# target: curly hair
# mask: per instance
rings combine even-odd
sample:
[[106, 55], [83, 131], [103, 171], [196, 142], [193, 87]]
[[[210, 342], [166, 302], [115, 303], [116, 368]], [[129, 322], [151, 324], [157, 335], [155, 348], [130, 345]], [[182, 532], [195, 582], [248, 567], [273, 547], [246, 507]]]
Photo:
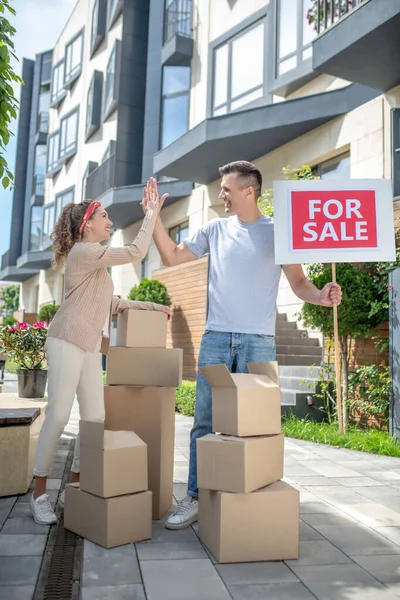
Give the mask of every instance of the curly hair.
[[72, 203], [67, 204], [63, 209], [57, 221], [53, 232], [50, 237], [53, 242], [53, 247], [54, 257], [52, 263], [54, 268], [58, 268], [64, 265], [68, 255], [75, 243], [81, 240], [79, 232], [79, 228], [85, 213], [92, 200], [86, 200], [78, 204]]

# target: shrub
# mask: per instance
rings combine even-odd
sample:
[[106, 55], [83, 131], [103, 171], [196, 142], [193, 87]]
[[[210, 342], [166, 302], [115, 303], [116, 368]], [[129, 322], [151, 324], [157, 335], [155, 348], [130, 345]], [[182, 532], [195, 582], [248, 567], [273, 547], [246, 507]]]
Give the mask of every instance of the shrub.
[[12, 326], [3, 327], [0, 331], [0, 353], [7, 355], [9, 361], [15, 362], [18, 368], [31, 370], [42, 369], [46, 356], [46, 350], [45, 348], [47, 336], [47, 327], [45, 322], [38, 322], [32, 325], [32, 326], [24, 322], [19, 322]]
[[3, 319], [3, 325], [4, 327], [9, 326], [15, 325], [13, 324], [17, 322], [17, 320], [12, 316], [8, 316]]
[[142, 301], [151, 302], [167, 306], [171, 306], [171, 299], [168, 294], [166, 286], [161, 282], [157, 280], [151, 280], [143, 277], [139, 285], [133, 287], [128, 294], [128, 299], [134, 301]]
[[364, 365], [357, 368], [349, 374], [349, 398], [350, 410], [356, 412], [365, 417], [374, 418], [383, 423], [387, 424], [389, 416], [389, 404], [391, 389], [391, 381], [389, 373], [389, 368], [385, 365], [372, 365]]
[[176, 411], [184, 415], [189, 416], [194, 416], [195, 405], [196, 397], [196, 383], [192, 381], [183, 381], [180, 387], [177, 388], [176, 393]]
[[54, 304], [48, 304], [43, 306], [42, 306], [39, 312], [38, 317], [38, 321], [42, 321], [45, 322], [50, 323], [52, 319], [53, 319], [59, 308], [59, 306]]

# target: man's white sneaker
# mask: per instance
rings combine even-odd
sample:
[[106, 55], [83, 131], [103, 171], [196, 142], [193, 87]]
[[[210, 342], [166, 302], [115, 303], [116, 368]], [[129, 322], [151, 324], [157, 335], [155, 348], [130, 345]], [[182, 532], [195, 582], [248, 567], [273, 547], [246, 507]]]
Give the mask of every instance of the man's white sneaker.
[[36, 523], [40, 524], [49, 525], [56, 523], [58, 520], [56, 515], [51, 505], [48, 494], [45, 494], [42, 495], [35, 500], [32, 492], [30, 503], [30, 505], [33, 517]]
[[61, 508], [64, 508], [65, 500], [65, 490], [63, 490], [60, 496], [58, 501]]
[[186, 497], [179, 503], [177, 507], [175, 512], [169, 517], [165, 524], [165, 528], [173, 530], [178, 530], [186, 528], [198, 520], [198, 501], [190, 497]]

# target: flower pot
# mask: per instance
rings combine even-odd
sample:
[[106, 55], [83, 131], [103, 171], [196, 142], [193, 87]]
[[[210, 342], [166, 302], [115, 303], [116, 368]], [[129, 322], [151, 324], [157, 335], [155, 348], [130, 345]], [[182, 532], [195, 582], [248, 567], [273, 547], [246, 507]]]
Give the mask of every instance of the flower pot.
[[31, 369], [17, 369], [18, 393], [21, 398], [43, 398], [45, 393], [47, 378], [47, 370]]

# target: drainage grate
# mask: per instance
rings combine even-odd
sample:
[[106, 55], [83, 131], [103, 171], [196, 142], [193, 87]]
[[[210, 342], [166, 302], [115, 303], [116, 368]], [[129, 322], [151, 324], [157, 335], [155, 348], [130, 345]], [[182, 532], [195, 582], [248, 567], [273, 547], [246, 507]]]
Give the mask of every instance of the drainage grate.
[[[62, 515], [58, 514], [60, 518], [58, 524], [51, 529], [47, 543], [33, 600], [78, 600], [79, 595], [83, 550], [83, 543], [81, 538], [64, 529]], [[72, 463], [75, 440], [71, 442], [61, 487], [63, 489], [69, 477], [70, 468]]]

